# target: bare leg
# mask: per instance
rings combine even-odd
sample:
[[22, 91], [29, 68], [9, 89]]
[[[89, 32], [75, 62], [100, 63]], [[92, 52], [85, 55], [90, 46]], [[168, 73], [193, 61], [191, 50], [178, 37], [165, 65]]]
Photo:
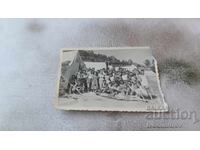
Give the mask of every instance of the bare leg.
[[78, 88], [75, 89], [80, 95], [81, 93]]
[[146, 88], [147, 93], [151, 100], [154, 99], [152, 97], [152, 93], [150, 89], [151, 88]]

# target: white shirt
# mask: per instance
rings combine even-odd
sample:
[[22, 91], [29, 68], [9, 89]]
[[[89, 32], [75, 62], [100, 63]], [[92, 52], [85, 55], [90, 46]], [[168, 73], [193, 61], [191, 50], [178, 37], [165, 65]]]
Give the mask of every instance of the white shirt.
[[127, 80], [128, 76], [127, 74], [123, 75], [122, 74], [122, 79], [125, 80]]
[[148, 81], [145, 75], [139, 75], [140, 79], [141, 77], [141, 82], [142, 86], [147, 86], [148, 88]]

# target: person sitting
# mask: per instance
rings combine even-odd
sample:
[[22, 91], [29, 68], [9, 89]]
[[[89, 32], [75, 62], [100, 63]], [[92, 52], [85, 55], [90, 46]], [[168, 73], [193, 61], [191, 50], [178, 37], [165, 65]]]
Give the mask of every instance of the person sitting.
[[72, 92], [70, 93], [75, 94], [81, 94], [80, 90], [80, 86], [79, 88], [78, 84], [76, 80], [74, 84], [71, 84], [72, 88], [71, 89]]
[[105, 93], [109, 94], [110, 92], [109, 87], [105, 80], [104, 81], [104, 82], [103, 86], [101, 90], [101, 93]]
[[119, 86], [116, 82], [112, 87], [112, 95], [114, 96], [120, 93]]

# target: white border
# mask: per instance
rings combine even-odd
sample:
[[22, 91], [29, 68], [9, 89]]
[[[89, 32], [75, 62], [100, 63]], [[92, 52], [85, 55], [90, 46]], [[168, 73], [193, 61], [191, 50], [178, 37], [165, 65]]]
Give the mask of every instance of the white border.
[[155, 58], [152, 56], [155, 61], [156, 72], [158, 84], [159, 91], [161, 95], [163, 103], [163, 104], [162, 108], [149, 109], [140, 110], [136, 109], [126, 110], [121, 108], [117, 108], [109, 109], [105, 107], [106, 108], [99, 108], [98, 106], [96, 107], [90, 108], [86, 108], [82, 107], [79, 109], [75, 108], [71, 109], [67, 108], [63, 105], [60, 103], [59, 98], [59, 87], [61, 71], [62, 57], [62, 55], [64, 51], [79, 50], [121, 50], [125, 49], [132, 50], [136, 49], [136, 50], [140, 49], [142, 50], [149, 49], [151, 52], [152, 54], [152, 49], [149, 47], [84, 47], [78, 47], [76, 48], [64, 48], [60, 50], [60, 61], [58, 69], [58, 75], [56, 91], [56, 99], [54, 99], [53, 103], [55, 107], [55, 108], [63, 110], [67, 110], [84, 111], [110, 111], [127, 112], [168, 112], [168, 106], [166, 102], [165, 103], [165, 98], [163, 92], [162, 92], [160, 83], [158, 70], [157, 66], [157, 62]]

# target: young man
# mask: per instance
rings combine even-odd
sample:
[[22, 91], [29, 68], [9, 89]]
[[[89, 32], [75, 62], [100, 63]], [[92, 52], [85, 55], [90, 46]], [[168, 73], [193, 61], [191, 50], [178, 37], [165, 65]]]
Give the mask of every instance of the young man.
[[124, 97], [126, 94], [126, 86], [124, 82], [125, 81], [120, 81], [119, 89], [121, 92]]
[[105, 93], [109, 94], [110, 93], [108, 84], [107, 84], [105, 80], [103, 80], [103, 85], [101, 91], [101, 93]]
[[122, 74], [122, 77], [123, 81], [127, 81], [128, 79], [128, 73], [126, 72]]
[[83, 70], [82, 80], [83, 82], [83, 88], [84, 92], [87, 92], [88, 91], [87, 82], [88, 74], [87, 76], [86, 70]]
[[73, 76], [69, 79], [68, 86], [68, 91], [70, 95], [72, 93], [72, 89], [75, 84], [76, 78], [76, 76], [75, 75], [71, 75]]
[[104, 77], [103, 70], [100, 70], [99, 77], [99, 85], [100, 91], [102, 89], [103, 85]]
[[87, 75], [87, 92], [91, 91], [92, 77], [92, 70], [88, 70]]
[[68, 94], [81, 94], [78, 84], [78, 82], [75, 75], [72, 75], [72, 77], [69, 82], [70, 86], [70, 93]]
[[152, 93], [149, 86], [148, 81], [144, 73], [144, 69], [143, 68], [140, 72], [140, 74], [138, 76], [140, 79], [142, 89], [141, 89], [144, 96], [146, 96], [150, 98], [151, 100], [152, 98]]
[[111, 91], [112, 95], [113, 96], [114, 96], [120, 93], [119, 87], [117, 83], [114, 83], [111, 88], [112, 93]]
[[107, 84], [109, 84], [111, 80], [110, 81], [110, 77], [108, 73], [106, 73], [105, 78]]
[[93, 92], [96, 92], [98, 88], [98, 73], [95, 71], [92, 77], [92, 83], [91, 88]]

